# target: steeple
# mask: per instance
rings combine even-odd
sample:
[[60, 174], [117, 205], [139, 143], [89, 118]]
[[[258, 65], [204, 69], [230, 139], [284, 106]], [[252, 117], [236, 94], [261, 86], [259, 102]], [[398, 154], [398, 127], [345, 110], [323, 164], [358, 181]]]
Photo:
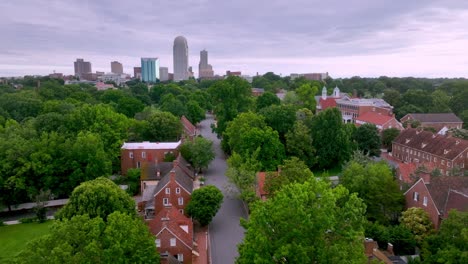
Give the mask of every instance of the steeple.
[[333, 97], [335, 97], [339, 98], [340, 96], [340, 89], [336, 86], [333, 91]]
[[327, 99], [327, 89], [325, 85], [322, 90], [322, 99], [325, 100]]

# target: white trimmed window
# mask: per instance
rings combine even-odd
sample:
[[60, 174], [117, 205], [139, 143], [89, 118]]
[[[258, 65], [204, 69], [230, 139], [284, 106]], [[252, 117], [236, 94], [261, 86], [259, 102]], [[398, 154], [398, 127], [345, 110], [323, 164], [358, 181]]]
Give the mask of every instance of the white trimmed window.
[[428, 200], [426, 196], [424, 196], [423, 201], [423, 205], [426, 206], [427, 206], [427, 202]]
[[176, 194], [180, 194], [180, 188], [176, 188], [175, 191], [176, 189]]
[[179, 197], [178, 199], [178, 203], [179, 205], [183, 205], [184, 204], [184, 200], [183, 197]]
[[175, 247], [176, 245], [176, 238], [171, 238], [170, 241], [170, 245], [171, 247]]
[[418, 201], [419, 199], [419, 193], [418, 192], [414, 192], [413, 195], [413, 199], [414, 201]]
[[146, 153], [144, 150], [141, 154], [142, 158], [146, 158]]
[[133, 152], [129, 152], [129, 158], [133, 159]]
[[182, 262], [183, 260], [183, 254], [179, 253], [178, 255], [177, 253], [177, 260]]
[[167, 198], [163, 198], [163, 205], [165, 206], [169, 205], [169, 199]]
[[157, 248], [161, 247], [161, 243], [160, 239], [156, 239], [155, 242], [155, 244]]
[[183, 209], [179, 209], [179, 212], [182, 214], [184, 214], [184, 210]]
[[170, 188], [166, 188], [165, 191], [166, 194], [170, 194]]
[[141, 166], [141, 164], [139, 160], [137, 163], [137, 168], [140, 168]]

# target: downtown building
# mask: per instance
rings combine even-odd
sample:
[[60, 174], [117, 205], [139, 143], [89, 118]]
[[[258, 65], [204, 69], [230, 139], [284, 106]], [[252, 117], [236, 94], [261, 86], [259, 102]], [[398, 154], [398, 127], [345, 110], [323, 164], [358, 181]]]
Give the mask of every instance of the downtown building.
[[74, 63], [74, 70], [75, 76], [81, 78], [83, 74], [91, 73], [92, 72], [91, 63], [86, 61], [83, 60], [85, 59], [77, 59]]
[[175, 38], [173, 48], [173, 52], [174, 74], [174, 81], [178, 81], [187, 80], [189, 79], [188, 62], [188, 47], [186, 38], [182, 36], [179, 36]]
[[214, 72], [211, 65], [209, 64], [208, 63], [208, 53], [206, 50], [203, 50], [201, 51], [200, 52], [199, 74], [199, 78], [202, 79], [210, 79], [214, 77]]
[[157, 58], [141, 58], [141, 80], [144, 82], [151, 83], [155, 83], [159, 78], [159, 59]]
[[122, 63], [121, 63], [117, 61], [112, 61], [111, 64], [111, 72], [115, 74], [123, 74], [123, 67]]
[[160, 67], [159, 69], [160, 77], [160, 81], [162, 82], [167, 81], [169, 80], [169, 76], [168, 67]]

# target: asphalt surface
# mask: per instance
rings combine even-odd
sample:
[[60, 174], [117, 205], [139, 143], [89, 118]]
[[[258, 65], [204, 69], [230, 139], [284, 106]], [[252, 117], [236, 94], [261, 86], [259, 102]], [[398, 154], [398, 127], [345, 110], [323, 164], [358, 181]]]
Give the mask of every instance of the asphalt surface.
[[243, 204], [236, 196], [235, 187], [228, 183], [225, 173], [227, 167], [226, 158], [220, 147], [220, 141], [212, 131], [210, 126], [213, 122], [213, 116], [208, 114], [206, 119], [201, 122], [199, 126], [202, 136], [213, 141], [214, 149], [217, 157], [213, 160], [204, 174], [206, 179], [206, 184], [216, 186], [223, 192], [224, 198], [223, 204], [215, 217], [209, 227], [211, 247], [211, 259], [213, 264], [227, 264], [234, 263], [235, 259], [238, 255], [237, 250], [237, 246], [242, 240], [244, 236], [244, 230], [240, 225], [240, 217], [247, 218], [247, 214]]

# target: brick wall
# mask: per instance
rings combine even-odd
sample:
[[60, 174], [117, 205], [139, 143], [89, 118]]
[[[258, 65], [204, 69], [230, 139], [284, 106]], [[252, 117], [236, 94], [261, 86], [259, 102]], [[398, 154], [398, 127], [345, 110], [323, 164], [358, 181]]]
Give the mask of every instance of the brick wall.
[[[439, 227], [440, 221], [438, 211], [436, 206], [431, 198], [428, 190], [425, 185], [423, 180], [419, 180], [416, 184], [409, 189], [405, 194], [406, 204], [406, 208], [416, 207], [421, 208], [426, 211], [429, 215], [429, 217], [434, 225], [435, 229]], [[427, 201], [426, 205], [424, 205], [424, 197], [426, 197]], [[416, 201], [415, 199], [415, 193], [419, 193]]]
[[163, 162], [166, 154], [172, 152], [177, 158], [178, 150], [170, 149], [153, 149], [149, 150], [141, 149], [130, 150], [126, 149], [121, 149], [121, 171], [122, 175], [126, 175], [129, 168], [138, 168], [138, 165], [142, 166], [144, 162], [153, 161], [157, 160], [159, 162]]

